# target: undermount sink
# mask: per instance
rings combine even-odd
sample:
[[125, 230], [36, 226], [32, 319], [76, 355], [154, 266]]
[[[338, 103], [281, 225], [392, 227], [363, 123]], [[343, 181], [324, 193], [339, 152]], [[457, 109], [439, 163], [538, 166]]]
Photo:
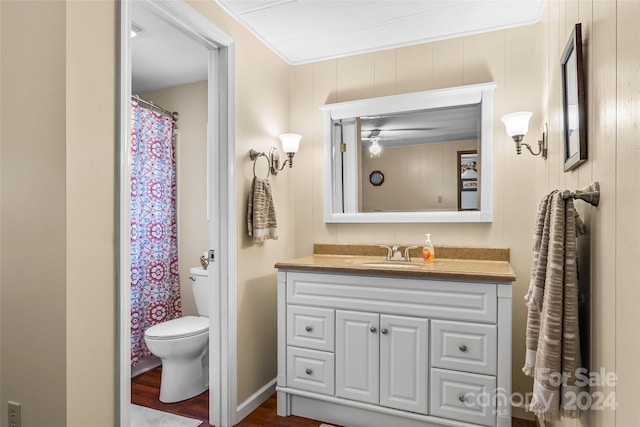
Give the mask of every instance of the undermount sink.
[[423, 266], [419, 264], [396, 262], [380, 262], [378, 263], [364, 263], [363, 266], [377, 268], [389, 268], [410, 269], [418, 269]]
[[369, 268], [390, 269], [414, 269], [419, 270], [424, 268], [425, 264], [421, 262], [417, 262], [396, 260], [387, 260], [383, 257], [362, 257], [357, 256], [353, 257], [348, 257], [344, 262], [353, 266]]

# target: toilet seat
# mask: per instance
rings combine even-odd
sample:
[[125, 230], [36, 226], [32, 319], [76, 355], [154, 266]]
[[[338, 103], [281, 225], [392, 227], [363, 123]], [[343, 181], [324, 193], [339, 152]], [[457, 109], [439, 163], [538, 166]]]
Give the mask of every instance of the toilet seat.
[[189, 316], [174, 319], [152, 326], [145, 331], [145, 337], [154, 340], [167, 340], [179, 338], [184, 338], [198, 335], [207, 332], [209, 328], [209, 317]]

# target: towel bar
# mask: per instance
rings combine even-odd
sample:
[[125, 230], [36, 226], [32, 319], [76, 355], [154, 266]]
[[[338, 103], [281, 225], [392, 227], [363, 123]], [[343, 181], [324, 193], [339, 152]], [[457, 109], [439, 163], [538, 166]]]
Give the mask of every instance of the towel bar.
[[593, 206], [597, 207], [599, 203], [600, 193], [600, 187], [598, 182], [594, 182], [580, 190], [576, 190], [572, 192], [566, 192], [563, 195], [563, 199], [571, 198], [576, 199], [580, 199], [589, 203]]

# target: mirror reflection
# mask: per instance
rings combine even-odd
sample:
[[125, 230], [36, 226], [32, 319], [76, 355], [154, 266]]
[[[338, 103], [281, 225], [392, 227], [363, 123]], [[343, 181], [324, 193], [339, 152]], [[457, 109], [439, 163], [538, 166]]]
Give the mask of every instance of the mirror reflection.
[[[371, 116], [362, 116], [356, 119], [359, 129], [357, 141], [359, 160], [358, 185], [359, 189], [358, 212], [407, 212], [473, 210], [478, 210], [477, 186], [479, 171], [477, 156], [479, 149], [481, 114], [480, 103], [467, 105]], [[460, 153], [468, 154], [462, 167]], [[476, 158], [473, 163], [468, 156], [474, 154]]]
[[492, 222], [492, 174], [493, 94], [495, 83], [479, 84], [330, 104], [322, 106], [325, 152], [324, 211], [325, 222], [367, 223], [398, 222]]

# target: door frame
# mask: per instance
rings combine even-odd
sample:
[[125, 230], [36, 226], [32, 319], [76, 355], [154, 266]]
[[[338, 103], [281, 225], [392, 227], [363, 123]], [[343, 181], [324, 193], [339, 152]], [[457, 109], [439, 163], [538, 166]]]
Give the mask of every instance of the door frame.
[[130, 106], [132, 68], [130, 36], [132, 1], [144, 1], [170, 23], [190, 32], [209, 47], [207, 149], [208, 209], [210, 249], [215, 250], [215, 260], [210, 278], [212, 289], [210, 300], [209, 365], [210, 369], [209, 424], [221, 427], [234, 426], [237, 416], [236, 265], [235, 142], [235, 44], [233, 39], [182, 0], [121, 0], [119, 4], [120, 26], [119, 30], [118, 121], [119, 139], [117, 157], [117, 243], [117, 352], [116, 421], [119, 426], [129, 426], [129, 410], [131, 398], [130, 335], [130, 208], [129, 194], [130, 184], [129, 146], [131, 119]]

